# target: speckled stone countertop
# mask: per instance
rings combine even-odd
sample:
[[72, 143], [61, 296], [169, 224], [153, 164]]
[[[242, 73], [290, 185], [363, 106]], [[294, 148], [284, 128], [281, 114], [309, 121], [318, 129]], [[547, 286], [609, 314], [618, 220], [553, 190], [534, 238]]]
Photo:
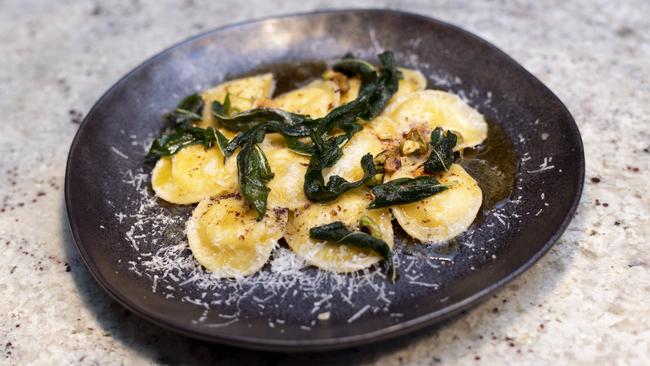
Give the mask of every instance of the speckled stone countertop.
[[[245, 5], [232, 1], [8, 1], [0, 1], [0, 117], [3, 121], [0, 136], [0, 294], [0, 364], [259, 364], [420, 364], [548, 364], [650, 364], [650, 196], [647, 192], [650, 160], [650, 2], [540, 1], [525, 3], [454, 1], [354, 1], [252, 1]], [[289, 355], [256, 353], [194, 341], [163, 330], [129, 314], [100, 289], [83, 266], [71, 238], [64, 207], [62, 187], [68, 148], [83, 116], [110, 85], [143, 60], [175, 42], [208, 28], [267, 15], [354, 5], [358, 7], [396, 7], [454, 23], [487, 39], [515, 58], [553, 90], [573, 113], [584, 139], [587, 173], [584, 195], [575, 218], [563, 237], [539, 263], [482, 305], [439, 326], [381, 344], [321, 355]]]

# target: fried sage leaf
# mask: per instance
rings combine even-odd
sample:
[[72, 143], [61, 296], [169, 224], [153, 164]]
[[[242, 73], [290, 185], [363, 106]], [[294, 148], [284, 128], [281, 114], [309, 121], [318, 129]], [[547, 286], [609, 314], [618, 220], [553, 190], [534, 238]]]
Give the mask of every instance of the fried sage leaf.
[[299, 138], [287, 136], [283, 136], [286, 145], [288, 149], [300, 155], [309, 156], [313, 154], [314, 149], [312, 144], [303, 142]]
[[284, 132], [291, 136], [301, 137], [308, 136], [309, 132], [308, 125], [312, 124], [314, 120], [307, 116], [291, 113], [280, 109], [270, 108], [258, 108], [243, 112], [230, 116], [225, 106], [217, 101], [212, 102], [212, 114], [220, 123], [226, 129], [237, 132], [246, 131], [259, 125], [266, 123], [272, 126], [280, 132]]
[[202, 113], [204, 105], [204, 101], [200, 95], [195, 93], [186, 97], [180, 101], [175, 110], [165, 115], [165, 120], [169, 122], [173, 127], [184, 129], [191, 127], [193, 123], [202, 119]]
[[190, 145], [197, 144], [201, 144], [206, 148], [211, 148], [218, 139], [218, 131], [211, 127], [205, 129], [194, 127], [186, 127], [184, 128], [178, 128], [173, 132], [165, 134], [154, 140], [145, 159], [149, 161], [156, 160], [161, 157], [173, 155], [183, 148]]
[[448, 186], [442, 185], [434, 176], [422, 176], [414, 178], [399, 178], [376, 186], [371, 189], [374, 198], [368, 207], [372, 209], [415, 202], [446, 190]]
[[390, 248], [386, 242], [380, 239], [361, 231], [350, 231], [341, 221], [336, 221], [328, 224], [310, 228], [309, 233], [311, 238], [317, 240], [325, 240], [335, 244], [340, 244], [354, 246], [360, 248], [368, 248], [373, 250], [383, 258], [387, 267], [387, 276], [393, 282], [396, 280], [397, 276]]
[[230, 142], [219, 130], [215, 129], [214, 128], [214, 133], [215, 131], [217, 145], [218, 145], [224, 156], [224, 161], [229, 154], [227, 154], [228, 148], [228, 146]]
[[237, 157], [238, 177], [241, 191], [244, 198], [258, 213], [258, 220], [260, 220], [265, 216], [267, 199], [270, 190], [266, 185], [274, 176], [267, 159], [264, 153], [257, 143], [262, 141], [264, 137], [264, 131], [259, 131], [256, 136], [252, 136], [242, 148]]
[[212, 147], [218, 139], [217, 131], [210, 127], [205, 129], [194, 127], [194, 123], [202, 119], [201, 115], [203, 110], [204, 104], [202, 97], [198, 94], [193, 94], [186, 97], [180, 101], [175, 110], [165, 115], [165, 120], [171, 124], [171, 131], [163, 134], [153, 142], [145, 159], [148, 161], [155, 161], [161, 157], [175, 154], [181, 149], [187, 146], [195, 144], [201, 144], [208, 148]]
[[256, 109], [230, 116], [225, 106], [215, 101], [212, 105], [212, 114], [219, 121], [223, 127], [232, 131], [240, 132], [239, 138], [234, 139], [228, 150], [228, 155], [232, 154], [236, 148], [240, 146], [245, 142], [248, 135], [246, 132], [256, 128], [263, 128], [268, 132], [277, 132], [282, 135], [288, 148], [297, 153], [303, 155], [311, 155], [313, 148], [311, 144], [305, 143], [299, 140], [300, 137], [308, 137], [314, 120], [309, 117], [287, 112], [279, 109], [264, 108]]
[[442, 128], [438, 127], [431, 133], [430, 145], [432, 146], [430, 154], [424, 165], [424, 172], [432, 174], [447, 171], [454, 161], [455, 157], [453, 150], [457, 142], [457, 137], [452, 131], [444, 131]]
[[386, 51], [378, 56], [382, 66], [382, 70], [378, 77], [377, 88], [369, 100], [369, 108], [366, 114], [362, 118], [370, 121], [381, 113], [391, 97], [398, 91], [399, 81], [402, 77], [401, 71], [397, 70], [392, 52]]
[[[346, 58], [333, 65], [336, 71], [359, 76], [362, 82], [358, 96], [355, 100], [334, 109], [323, 118], [316, 120], [317, 124], [310, 134], [314, 148], [305, 177], [304, 188], [305, 194], [311, 201], [320, 202], [332, 201], [347, 190], [357, 187], [371, 179], [377, 172], [372, 161], [371, 155], [364, 164], [365, 155], [361, 162], [365, 177], [356, 182], [348, 182], [340, 176], [331, 176], [326, 185], [322, 175], [322, 170], [335, 164], [340, 158], [342, 154], [342, 148], [361, 127], [357, 121], [359, 119], [371, 120], [383, 110], [389, 98], [397, 91], [400, 74], [395, 67], [392, 52], [383, 52], [379, 57], [382, 67], [379, 75], [373, 66], [362, 60]], [[343, 134], [331, 135], [334, 129], [342, 130]]]
[[313, 155], [305, 176], [305, 191], [310, 193], [311, 196], [307, 196], [313, 201], [320, 202], [325, 202], [332, 201], [345, 192], [351, 189], [356, 188], [362, 185], [377, 174], [372, 155], [367, 153], [361, 160], [361, 166], [365, 175], [361, 179], [351, 182], [337, 175], [330, 176], [326, 184], [325, 184], [321, 169], [316, 169], [312, 168], [312, 161], [315, 164], [322, 164], [317, 159], [313, 159]]

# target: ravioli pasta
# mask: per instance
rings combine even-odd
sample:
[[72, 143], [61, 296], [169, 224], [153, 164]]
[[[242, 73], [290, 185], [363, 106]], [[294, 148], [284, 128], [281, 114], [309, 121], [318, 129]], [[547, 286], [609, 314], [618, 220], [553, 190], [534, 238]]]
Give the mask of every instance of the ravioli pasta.
[[284, 209], [269, 210], [263, 219], [258, 221], [256, 216], [239, 195], [232, 194], [227, 196], [205, 199], [199, 203], [187, 224], [187, 233], [189, 245], [197, 261], [209, 271], [220, 277], [240, 277], [252, 274], [261, 268], [267, 261], [278, 240], [283, 236], [288, 217], [288, 210]]
[[388, 105], [382, 114], [385, 118], [378, 123], [371, 124], [373, 131], [386, 138], [397, 137], [413, 128], [417, 128], [427, 134], [437, 127], [458, 132], [462, 140], [455, 148], [459, 150], [472, 147], [482, 143], [487, 137], [487, 123], [482, 115], [454, 94], [435, 90], [424, 90], [400, 95]]
[[[477, 146], [487, 139], [487, 123], [481, 114], [452, 93], [427, 89], [426, 77], [417, 70], [399, 68], [402, 77], [382, 113], [369, 121], [358, 121], [360, 128], [352, 132], [335, 126], [331, 133], [340, 144], [340, 156], [322, 170], [323, 181], [363, 182], [331, 201], [321, 203], [311, 202], [305, 193], [305, 177], [310, 171], [310, 155], [315, 147], [298, 154], [288, 144], [309, 144], [311, 136], [303, 132], [291, 138], [270, 129], [256, 142], [264, 156], [257, 162], [262, 170], [266, 158], [268, 165], [258, 176], [264, 184], [255, 194], [266, 192], [266, 211], [261, 215], [248, 204], [242, 194], [242, 180], [255, 178], [238, 173], [238, 156], [244, 147], [228, 150], [227, 145], [239, 134], [211, 112], [215, 102], [232, 117], [246, 111], [279, 109], [302, 116], [308, 121], [317, 121], [336, 109], [356, 101], [363, 88], [359, 76], [329, 72], [299, 88], [274, 96], [275, 82], [273, 75], [269, 73], [227, 81], [199, 94], [204, 103], [199, 117], [193, 117], [193, 126], [206, 133], [202, 139], [183, 147], [173, 155], [160, 157], [152, 171], [152, 187], [158, 198], [174, 204], [197, 204], [186, 226], [189, 246], [196, 261], [216, 277], [235, 278], [250, 275], [261, 270], [282, 237], [290, 249], [312, 266], [335, 272], [355, 272], [386, 259], [376, 249], [312, 239], [309, 229], [338, 221], [353, 232], [368, 233], [391, 249], [394, 244], [393, 219], [413, 238], [425, 244], [444, 242], [462, 233], [472, 224], [482, 204], [482, 192], [477, 182], [459, 164], [452, 164], [447, 170], [430, 174], [423, 171], [423, 163], [432, 157], [422, 153], [434, 145], [404, 152], [405, 141], [418, 133], [427, 144], [434, 129], [441, 128], [457, 135], [456, 151]], [[418, 201], [379, 208], [369, 208], [377, 191], [372, 186], [416, 178], [425, 175], [433, 176], [447, 189]], [[360, 161], [368, 154], [372, 155], [375, 175], [368, 181], [368, 166], [361, 167]], [[361, 223], [372, 223], [370, 230]]]
[[[410, 236], [423, 242], [442, 242], [453, 238], [466, 230], [474, 220], [482, 203], [482, 193], [476, 181], [458, 164], [453, 164], [448, 171], [438, 175], [439, 182], [447, 186], [446, 190], [440, 193], [426, 198], [420, 201], [392, 207], [391, 211], [399, 224]], [[405, 177], [413, 177], [417, 170], [410, 166], [404, 166], [388, 179], [392, 180]]]
[[339, 105], [341, 101], [341, 95], [340, 90], [334, 82], [323, 80], [316, 80], [303, 87], [278, 96], [270, 103], [270, 106], [294, 113], [307, 115], [313, 118], [319, 118], [324, 116], [331, 110]]
[[231, 192], [236, 188], [236, 167], [233, 160], [224, 160], [223, 154], [217, 147], [206, 149], [198, 145], [193, 145], [181, 150], [171, 157], [164, 157], [158, 160], [152, 172], [152, 187], [157, 196], [171, 203], [180, 204], [190, 204], [199, 202], [204, 198]]
[[390, 214], [387, 209], [368, 210], [367, 207], [371, 200], [368, 196], [367, 192], [361, 189], [343, 196], [340, 200], [325, 204], [311, 204], [306, 207], [293, 211], [285, 234], [285, 238], [290, 248], [309, 263], [320, 268], [336, 272], [353, 272], [367, 267], [380, 261], [381, 257], [370, 250], [335, 244], [314, 240], [309, 237], [309, 229], [315, 226], [341, 220], [347, 227], [358, 228], [360, 218], [367, 215], [376, 223], [381, 233], [381, 237], [391, 248], [393, 244], [393, 231]]
[[[208, 107], [203, 109], [202, 120], [198, 123], [198, 127], [218, 126], [218, 124], [212, 115], [210, 105], [215, 101], [223, 103], [228, 95], [233, 110], [238, 111], [246, 111], [256, 107], [262, 104], [270, 98], [275, 88], [275, 82], [272, 74], [268, 73], [259, 75], [232, 80], [218, 85], [201, 93], [201, 96]], [[220, 127], [220, 131], [230, 138], [236, 134]]]

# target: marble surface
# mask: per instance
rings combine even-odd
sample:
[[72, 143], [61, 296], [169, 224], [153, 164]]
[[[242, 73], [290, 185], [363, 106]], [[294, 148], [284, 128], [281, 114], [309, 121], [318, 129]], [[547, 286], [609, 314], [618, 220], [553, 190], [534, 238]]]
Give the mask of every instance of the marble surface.
[[[386, 365], [409, 364], [546, 364], [556, 360], [561, 364], [650, 364], [650, 249], [650, 196], [646, 191], [650, 168], [650, 14], [649, 1], [535, 1], [531, 2], [411, 1], [252, 1], [245, 5], [234, 1], [74, 1], [0, 0], [0, 115], [4, 124], [0, 136], [0, 294], [0, 364], [251, 364], [379, 364]], [[249, 352], [190, 340], [167, 332], [129, 314], [102, 291], [86, 271], [72, 242], [65, 214], [62, 189], [67, 150], [84, 114], [109, 86], [138, 63], [171, 44], [203, 30], [228, 23], [274, 14], [349, 6], [362, 7], [397, 7], [452, 22], [493, 42], [535, 74], [565, 102], [576, 119], [584, 140], [588, 171], [584, 194], [575, 219], [557, 245], [534, 267], [483, 304], [439, 326], [378, 345], [318, 355], [287, 355]]]

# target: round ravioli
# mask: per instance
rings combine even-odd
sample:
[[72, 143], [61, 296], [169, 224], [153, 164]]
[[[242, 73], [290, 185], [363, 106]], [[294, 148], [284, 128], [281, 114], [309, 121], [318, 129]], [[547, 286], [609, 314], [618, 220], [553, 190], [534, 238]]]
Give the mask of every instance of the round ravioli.
[[207, 199], [200, 202], [193, 212], [192, 217], [188, 220], [186, 229], [190, 249], [198, 262], [214, 275], [221, 278], [230, 277], [240, 277], [252, 274], [259, 270], [267, 261], [278, 240], [283, 236], [288, 218], [288, 210], [284, 209], [267, 210], [266, 214], [262, 220], [257, 221], [257, 212], [250, 207], [238, 193], [222, 197]]
[[177, 204], [189, 204], [198, 202], [204, 198], [222, 194], [231, 191], [235, 186], [237, 178], [236, 165], [230, 158], [224, 164], [224, 156], [217, 147], [206, 149], [201, 145], [192, 145], [182, 149], [173, 156], [160, 158], [152, 171], [152, 187], [157, 196], [169, 202]]
[[324, 116], [331, 110], [340, 104], [341, 96], [337, 84], [331, 81], [316, 80], [301, 88], [280, 95], [273, 99], [272, 103], [272, 107], [277, 108], [293, 113], [307, 115], [313, 118], [319, 118]]
[[305, 195], [303, 187], [304, 183], [304, 176], [310, 160], [306, 157], [295, 154], [284, 148], [272, 148], [264, 151], [274, 176], [268, 183], [267, 186], [270, 190], [267, 202], [267, 208], [280, 207], [287, 208], [291, 210], [301, 207], [310, 202]]
[[371, 127], [378, 135], [393, 136], [400, 139], [403, 134], [414, 128], [419, 128], [427, 137], [437, 127], [458, 132], [462, 135], [462, 139], [456, 147], [457, 150], [475, 146], [483, 142], [487, 137], [488, 128], [487, 123], [482, 115], [463, 101], [456, 95], [441, 91], [426, 90], [410, 93], [400, 96], [389, 104], [382, 114], [385, 118], [380, 121], [373, 121]]
[[343, 156], [330, 168], [323, 169], [323, 173], [326, 183], [331, 175], [337, 175], [349, 181], [358, 180], [362, 178], [364, 173], [360, 163], [363, 156], [370, 152], [374, 157], [384, 150], [384, 145], [369, 129], [366, 128], [354, 134], [348, 143], [342, 148]]
[[[241, 112], [256, 108], [259, 102], [271, 97], [275, 86], [272, 73], [258, 75], [232, 80], [218, 85], [201, 93], [205, 106], [203, 110], [203, 120], [197, 125], [203, 128], [216, 125], [216, 121], [212, 115], [212, 102], [216, 101], [224, 103], [227, 95], [229, 95], [232, 111]], [[231, 139], [234, 133], [226, 130], [221, 130], [226, 136]]]
[[290, 248], [309, 263], [317, 267], [335, 272], [352, 272], [366, 268], [382, 260], [381, 256], [369, 249], [314, 240], [310, 238], [309, 233], [310, 228], [331, 223], [335, 221], [342, 221], [349, 229], [358, 229], [360, 219], [364, 216], [370, 217], [375, 223], [381, 233], [382, 238], [392, 249], [393, 243], [393, 231], [390, 212], [386, 209], [367, 210], [367, 207], [372, 200], [367, 191], [357, 189], [344, 194], [338, 200], [324, 204], [312, 204], [300, 209], [295, 210], [290, 216], [285, 235], [286, 240]]
[[[447, 190], [424, 199], [420, 201], [391, 207], [391, 211], [399, 224], [410, 236], [425, 243], [436, 243], [448, 240], [465, 231], [473, 222], [482, 203], [482, 192], [477, 183], [459, 164], [453, 164], [448, 171], [437, 176], [439, 182], [448, 186]], [[406, 177], [413, 177], [413, 165], [406, 165], [392, 175], [389, 180]]]

